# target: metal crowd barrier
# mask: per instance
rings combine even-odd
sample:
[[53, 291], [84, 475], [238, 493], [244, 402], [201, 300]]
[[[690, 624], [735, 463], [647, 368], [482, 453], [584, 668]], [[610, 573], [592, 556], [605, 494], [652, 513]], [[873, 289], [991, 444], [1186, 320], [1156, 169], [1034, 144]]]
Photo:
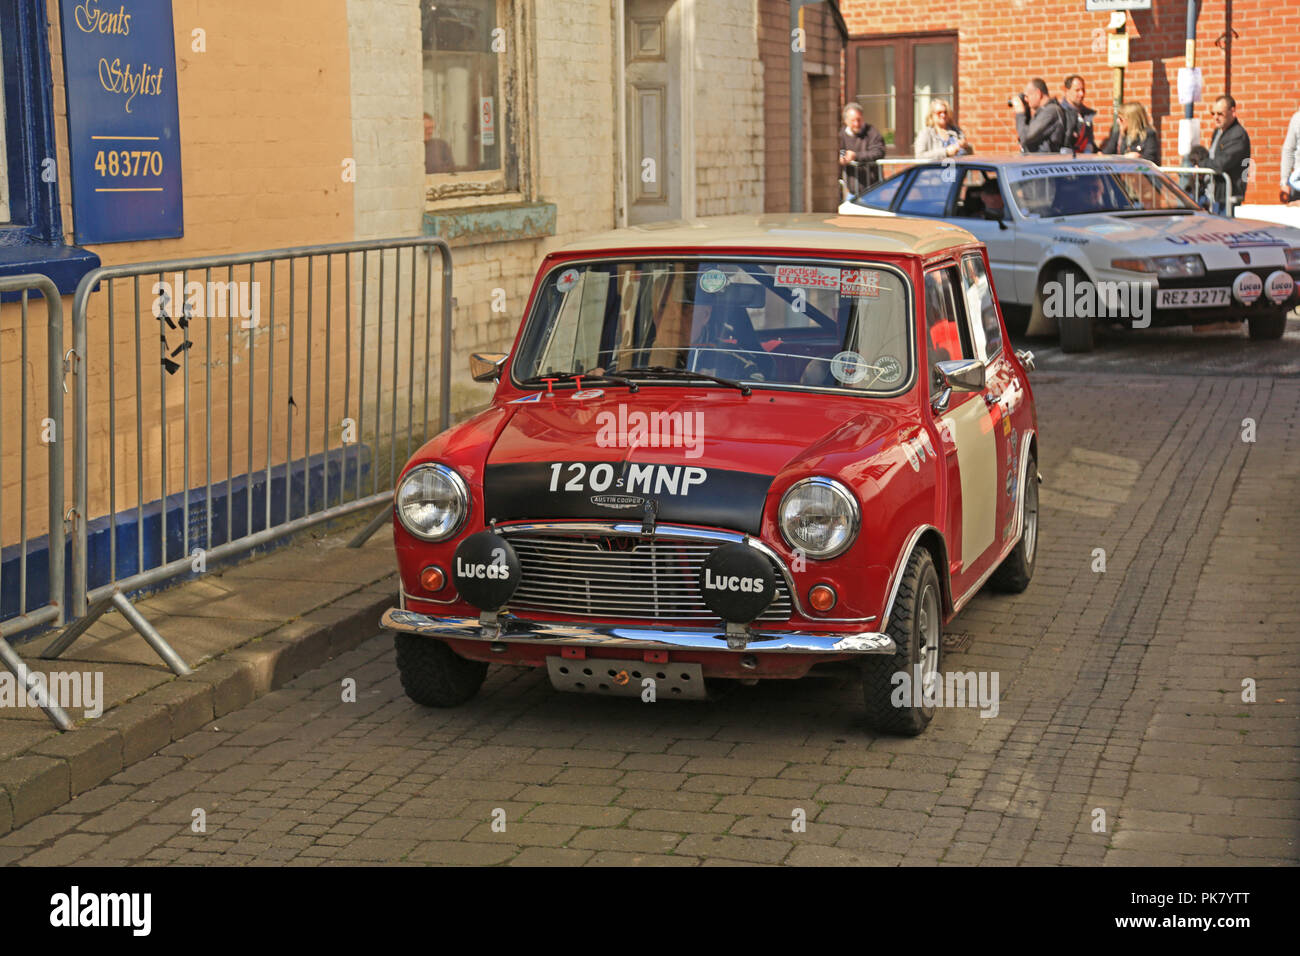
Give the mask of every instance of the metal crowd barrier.
[[[378, 514], [350, 544], [358, 546], [389, 518], [395, 477], [411, 453], [429, 437], [435, 318], [433, 251], [441, 258], [437, 431], [450, 424], [452, 268], [450, 249], [441, 237], [412, 237], [103, 267], [84, 276], [74, 296], [72, 320], [75, 428], [72, 437], [71, 563], [65, 586], [62, 547], [50, 547], [51, 605], [6, 619], [3, 634], [43, 624], [72, 622], [41, 656], [56, 659], [103, 613], [116, 607], [176, 674], [188, 673], [187, 665], [126, 596], [325, 521], [378, 506]], [[48, 288], [51, 416], [62, 437], [62, 327], [60, 298], [43, 276], [0, 283], [0, 289]], [[50, 541], [64, 542], [64, 444], [50, 445]], [[27, 487], [26, 381], [24, 377], [23, 498]], [[23, 662], [4, 643], [3, 662], [18, 674]], [[26, 297], [23, 293], [23, 342], [26, 349]], [[51, 712], [60, 728], [72, 724]]]
[[[27, 667], [5, 638], [11, 634], [45, 624], [61, 625], [66, 621], [64, 496], [65, 476], [63, 313], [61, 296], [53, 282], [43, 275], [29, 274], [0, 279], [0, 294], [19, 302], [18, 361], [0, 351], [0, 544], [9, 539], [5, 489], [15, 484], [10, 480], [11, 464], [17, 463], [17, 544], [1, 549], [0, 555], [8, 551], [8, 573], [0, 576], [0, 660], [26, 689], [33, 686]], [[30, 294], [38, 293], [45, 302], [44, 362], [31, 345]], [[29, 502], [43, 485], [47, 499], [43, 526], [35, 538], [29, 523]], [[37, 376], [44, 367], [44, 414], [34, 408], [28, 376]], [[65, 730], [73, 724], [59, 706], [41, 699], [41, 706], [59, 727]], [[29, 568], [29, 556], [43, 535], [46, 545], [45, 568]], [[18, 412], [6, 406], [5, 385], [20, 379]], [[40, 594], [41, 570], [46, 584], [40, 605], [33, 608], [29, 592], [34, 584]], [[33, 458], [46, 460], [43, 474], [30, 468]], [[32, 450], [43, 442], [45, 455]]]
[[[1160, 166], [1161, 171], [1170, 174], [1174, 173], [1195, 176], [1221, 177], [1224, 182], [1224, 191], [1225, 201], [1223, 214], [1228, 217], [1233, 217], [1235, 206], [1231, 178], [1228, 173], [1202, 167], [1168, 166]], [[1214, 198], [1211, 194], [1210, 201], [1214, 203]], [[1192, 198], [1196, 198], [1194, 190]], [[1188, 187], [1184, 186], [1185, 192]]]

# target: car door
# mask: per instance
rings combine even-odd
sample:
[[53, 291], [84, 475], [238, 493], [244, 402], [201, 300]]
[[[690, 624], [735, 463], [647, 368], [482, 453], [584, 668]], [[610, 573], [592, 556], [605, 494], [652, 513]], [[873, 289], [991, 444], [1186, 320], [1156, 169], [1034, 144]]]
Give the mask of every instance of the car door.
[[984, 257], [974, 251], [963, 254], [961, 262], [962, 293], [971, 330], [975, 355], [986, 363], [985, 388], [978, 394], [989, 411], [997, 461], [995, 555], [1004, 550], [1014, 529], [1015, 507], [1019, 474], [1019, 448], [1022, 438], [1014, 427], [1012, 413], [1019, 403], [1018, 381], [1008, 356], [1009, 347], [1004, 341], [994, 289], [990, 283]]
[[943, 384], [935, 369], [936, 362], [976, 357], [974, 339], [967, 317], [958, 264], [952, 263], [927, 271], [925, 278], [927, 367], [929, 371], [930, 411], [939, 440], [942, 466], [946, 479], [946, 518], [944, 525], [955, 598], [964, 595], [991, 564], [997, 535], [998, 509], [998, 451], [991, 409], [982, 391], [949, 393], [946, 405], [942, 404]]
[[[1018, 302], [1023, 301], [1017, 296], [1015, 262], [1016, 222], [1009, 208], [1010, 198], [1005, 191], [996, 170], [991, 167], [964, 167], [961, 181], [954, 199], [951, 221], [974, 234], [987, 247], [989, 264], [997, 294], [1003, 301]], [[1003, 206], [1001, 219], [993, 218], [982, 197], [987, 182], [1001, 195]]]

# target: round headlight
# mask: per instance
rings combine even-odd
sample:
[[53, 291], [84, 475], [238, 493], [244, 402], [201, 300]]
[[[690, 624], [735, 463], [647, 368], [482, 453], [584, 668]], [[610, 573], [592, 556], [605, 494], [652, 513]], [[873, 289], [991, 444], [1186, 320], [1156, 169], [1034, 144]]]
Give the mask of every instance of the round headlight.
[[842, 553], [853, 543], [860, 525], [860, 511], [856, 501], [844, 484], [825, 477], [811, 477], [795, 482], [782, 497], [779, 513], [780, 528], [787, 542], [814, 559], [832, 558]]
[[453, 535], [462, 525], [468, 513], [470, 499], [465, 481], [452, 469], [440, 463], [415, 467], [402, 480], [395, 497], [395, 506], [400, 522], [411, 534], [428, 541], [441, 541]]

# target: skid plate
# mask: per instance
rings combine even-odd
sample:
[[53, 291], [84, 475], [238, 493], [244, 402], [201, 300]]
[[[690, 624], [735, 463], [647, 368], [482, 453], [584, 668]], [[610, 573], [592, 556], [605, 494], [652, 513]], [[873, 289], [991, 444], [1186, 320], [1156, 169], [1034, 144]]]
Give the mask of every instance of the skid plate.
[[700, 663], [653, 664], [641, 660], [577, 659], [548, 656], [546, 660], [551, 683], [558, 690], [581, 693], [640, 698], [648, 686], [644, 681], [653, 680], [655, 700], [678, 699], [708, 699]]

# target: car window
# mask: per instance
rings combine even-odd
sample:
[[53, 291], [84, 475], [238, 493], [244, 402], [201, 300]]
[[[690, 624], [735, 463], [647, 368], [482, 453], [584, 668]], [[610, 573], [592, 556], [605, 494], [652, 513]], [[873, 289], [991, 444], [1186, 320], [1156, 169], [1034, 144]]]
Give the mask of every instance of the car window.
[[953, 186], [953, 182], [945, 179], [946, 167], [929, 167], [917, 171], [904, 195], [898, 211], [900, 214], [937, 217], [945, 214], [948, 198]]
[[1002, 348], [1001, 329], [991, 283], [987, 274], [982, 257], [972, 254], [964, 257], [962, 261], [962, 281], [967, 313], [971, 320], [971, 330], [975, 339], [976, 352], [987, 362], [1000, 353]]
[[996, 171], [991, 169], [977, 168], [968, 168], [960, 182], [953, 216], [964, 218], [989, 219], [1005, 218], [1004, 201], [1001, 193]]
[[1053, 217], [1116, 211], [1162, 209], [1197, 209], [1195, 203], [1170, 179], [1155, 168], [1134, 163], [1098, 162], [1068, 162], [1017, 167], [1007, 170], [1011, 195], [1025, 216]]
[[895, 266], [864, 261], [663, 258], [575, 263], [553, 269], [539, 289], [512, 372], [517, 383], [552, 374], [654, 372], [658, 367], [777, 386], [839, 388], [863, 392], [894, 393], [909, 380], [915, 350], [911, 287]]
[[959, 283], [956, 267], [945, 267], [927, 273], [925, 279], [925, 296], [928, 366], [931, 372], [931, 394], [937, 394], [943, 387], [934, 366], [938, 362], [974, 357], [968, 332], [965, 327], [965, 314], [958, 291]]
[[892, 204], [901, 184], [907, 178], [905, 173], [901, 173], [878, 184], [859, 196], [855, 201], [856, 204], [872, 208], [888, 210]]

